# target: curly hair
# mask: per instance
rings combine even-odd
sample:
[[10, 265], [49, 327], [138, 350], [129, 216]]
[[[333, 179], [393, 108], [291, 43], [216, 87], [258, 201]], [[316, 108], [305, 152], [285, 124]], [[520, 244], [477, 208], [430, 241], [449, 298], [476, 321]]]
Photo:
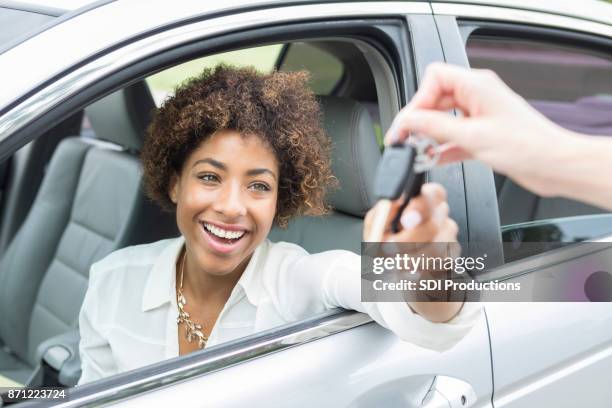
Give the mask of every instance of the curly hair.
[[330, 167], [330, 142], [323, 128], [319, 106], [314, 95], [307, 85], [309, 78], [308, 72], [274, 72], [267, 74], [258, 73], [254, 68], [237, 68], [225, 65], [220, 65], [214, 68], [204, 70], [199, 76], [193, 78], [176, 88], [174, 96], [166, 100], [156, 113], [148, 130], [141, 155], [145, 189], [149, 197], [169, 211], [175, 211], [175, 204], [168, 198], [173, 174], [180, 174], [183, 165], [200, 144], [218, 130], [231, 129], [243, 135], [256, 135], [273, 150], [279, 165], [279, 185], [275, 224], [284, 228], [292, 217], [300, 215], [324, 215], [330, 210], [325, 200], [327, 190], [337, 184]]

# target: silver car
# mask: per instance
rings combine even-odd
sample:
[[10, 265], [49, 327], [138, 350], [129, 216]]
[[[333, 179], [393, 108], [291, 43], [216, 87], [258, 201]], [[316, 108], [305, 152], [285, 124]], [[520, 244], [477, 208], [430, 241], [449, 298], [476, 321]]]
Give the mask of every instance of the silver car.
[[[122, 405], [126, 406], [511, 407], [608, 407], [612, 400], [612, 274], [603, 270], [603, 284], [611, 288], [595, 299], [583, 291], [570, 302], [486, 302], [484, 318], [453, 348], [439, 353], [403, 342], [362, 314], [339, 310], [74, 388], [80, 374], [77, 319], [91, 264], [118, 248], [177, 235], [173, 219], [152, 206], [141, 194], [138, 149], [152, 111], [188, 73], [221, 61], [281, 70], [308, 69], [312, 74], [312, 86], [325, 105], [325, 125], [335, 145], [334, 168], [344, 191], [329, 219], [297, 219], [288, 230], [274, 230], [271, 238], [299, 243], [311, 252], [340, 248], [359, 252], [363, 211], [355, 207], [371, 205], [367, 194], [382, 146], [381, 138], [399, 109], [411, 98], [427, 65], [435, 61], [492, 69], [543, 114], [566, 128], [612, 137], [612, 5], [599, 1], [345, 1], [341, 2], [229, 0], [224, 2], [101, 0], [72, 9], [71, 3], [0, 1], [0, 345], [0, 386], [37, 385], [70, 387], [63, 398], [24, 402], [75, 406]], [[507, 265], [481, 278], [512, 282], [550, 272], [557, 259], [549, 254], [568, 249], [558, 243], [599, 240], [612, 234], [612, 216], [596, 208], [557, 198], [535, 196], [478, 162], [466, 162], [432, 169], [427, 177], [446, 186], [452, 217], [460, 226], [460, 242], [484, 245], [492, 265]], [[512, 251], [523, 242], [547, 243], [528, 253]], [[571, 283], [581, 290], [586, 281], [577, 279]]]

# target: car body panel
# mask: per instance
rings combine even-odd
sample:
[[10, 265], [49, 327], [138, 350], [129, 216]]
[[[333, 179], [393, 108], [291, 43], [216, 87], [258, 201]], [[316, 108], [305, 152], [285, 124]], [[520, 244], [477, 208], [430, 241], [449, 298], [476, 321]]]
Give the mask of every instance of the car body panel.
[[345, 407], [420, 407], [426, 390], [435, 375], [443, 375], [461, 379], [471, 385], [477, 397], [476, 403], [468, 401], [471, 407], [491, 407], [489, 391], [491, 387], [489, 349], [486, 323], [483, 316], [472, 330], [456, 347], [442, 353], [426, 350], [400, 340], [390, 332], [374, 324], [370, 324], [263, 357], [173, 386], [171, 390], [161, 389], [126, 400], [118, 405], [127, 407], [179, 405], [200, 402], [202, 406], [221, 407], [243, 407], [247, 401], [250, 406], [263, 407]]
[[578, 406], [599, 407], [607, 406], [612, 399], [612, 389], [609, 385], [612, 368], [612, 309], [609, 303], [500, 303], [488, 303], [486, 307], [490, 325], [495, 383], [495, 407], [514, 407], [537, 406], [572, 407]]

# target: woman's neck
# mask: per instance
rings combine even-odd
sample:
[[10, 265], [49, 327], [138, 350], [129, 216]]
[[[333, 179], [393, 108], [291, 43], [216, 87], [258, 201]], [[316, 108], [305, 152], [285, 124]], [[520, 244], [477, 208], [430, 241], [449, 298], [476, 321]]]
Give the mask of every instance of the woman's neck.
[[233, 289], [242, 275], [248, 264], [250, 257], [246, 259], [231, 272], [223, 275], [214, 275], [200, 269], [197, 264], [184, 249], [182, 255], [177, 262], [177, 288], [180, 284], [181, 274], [181, 270], [183, 262], [183, 257], [187, 256], [184, 263], [183, 292], [191, 301], [199, 304], [204, 303], [212, 302], [224, 304], [229, 298]]

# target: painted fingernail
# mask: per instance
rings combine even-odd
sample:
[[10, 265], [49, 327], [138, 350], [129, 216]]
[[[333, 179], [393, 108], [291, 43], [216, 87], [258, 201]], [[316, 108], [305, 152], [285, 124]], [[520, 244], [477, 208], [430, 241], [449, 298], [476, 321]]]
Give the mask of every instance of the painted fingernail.
[[416, 226], [420, 224], [422, 220], [422, 216], [421, 215], [418, 211], [411, 210], [402, 215], [402, 216], [400, 220], [401, 224], [402, 224], [403, 228], [408, 229], [414, 228]]
[[387, 137], [385, 139], [385, 143], [388, 145], [394, 144], [396, 143], [398, 139], [398, 133], [393, 130], [395, 129], [391, 129], [388, 133]]

